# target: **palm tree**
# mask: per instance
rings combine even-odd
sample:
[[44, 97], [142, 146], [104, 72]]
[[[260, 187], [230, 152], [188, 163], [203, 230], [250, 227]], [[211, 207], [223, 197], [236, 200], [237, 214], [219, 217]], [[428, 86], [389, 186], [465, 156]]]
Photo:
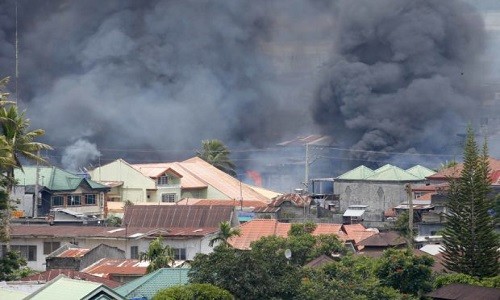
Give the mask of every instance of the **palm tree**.
[[[50, 146], [34, 140], [44, 134], [44, 130], [40, 129], [29, 131], [29, 127], [30, 121], [25, 116], [24, 112], [19, 113], [17, 105], [5, 100], [8, 94], [4, 93], [0, 93], [0, 128], [1, 132], [0, 141], [0, 170], [5, 180], [4, 189], [10, 195], [15, 184], [14, 169], [19, 167], [22, 171], [21, 159], [37, 162], [46, 162], [39, 154], [40, 150], [48, 149], [52, 149]], [[10, 241], [10, 211], [12, 208], [9, 201], [7, 201], [7, 209], [5, 209], [2, 217], [4, 234], [3, 238], [7, 241], [7, 248], [10, 248], [9, 239]], [[2, 88], [1, 84], [6, 82], [3, 79], [0, 83], [0, 89]]]
[[170, 268], [173, 264], [175, 262], [173, 250], [169, 245], [163, 246], [163, 240], [161, 236], [151, 242], [149, 246], [147, 251], [140, 254], [140, 261], [149, 261], [149, 264], [147, 268], [147, 273], [150, 273], [161, 268]]
[[229, 159], [230, 152], [226, 146], [219, 140], [215, 139], [210, 140], [202, 140], [202, 150], [197, 152], [197, 156], [201, 158], [215, 167], [233, 176], [236, 176], [235, 167], [234, 163]]
[[209, 245], [211, 247], [213, 247], [214, 243], [218, 242], [219, 243], [225, 247], [229, 247], [230, 246], [228, 240], [235, 236], [240, 236], [242, 231], [238, 228], [231, 228], [231, 224], [227, 221], [223, 221], [225, 222], [221, 222], [219, 226], [219, 230], [216, 236], [210, 240]]

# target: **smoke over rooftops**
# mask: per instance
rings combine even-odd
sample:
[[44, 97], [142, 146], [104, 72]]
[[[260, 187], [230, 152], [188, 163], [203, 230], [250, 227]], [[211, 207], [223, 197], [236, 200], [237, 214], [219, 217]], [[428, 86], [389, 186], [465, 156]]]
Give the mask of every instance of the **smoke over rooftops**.
[[[251, 1], [129, 1], [125, 0], [45, 1], [17, 0], [18, 8], [20, 73], [19, 84], [19, 105], [26, 107], [33, 126], [47, 130], [46, 142], [62, 150], [54, 160], [61, 161], [63, 155], [71, 161], [85, 164], [100, 156], [103, 163], [121, 156], [135, 162], [182, 159], [193, 156], [202, 139], [217, 138], [232, 147], [256, 148], [272, 146], [284, 140], [319, 131], [357, 149], [393, 151], [417, 151], [446, 152], [451, 137], [476, 113], [478, 93], [475, 89], [475, 67], [484, 45], [484, 32], [481, 18], [470, 6], [451, 0], [429, 1], [392, 0], [368, 1], [273, 0]], [[15, 0], [6, 0], [0, 4], [0, 76], [14, 76]], [[130, 149], [151, 149], [147, 152], [134, 152]]]

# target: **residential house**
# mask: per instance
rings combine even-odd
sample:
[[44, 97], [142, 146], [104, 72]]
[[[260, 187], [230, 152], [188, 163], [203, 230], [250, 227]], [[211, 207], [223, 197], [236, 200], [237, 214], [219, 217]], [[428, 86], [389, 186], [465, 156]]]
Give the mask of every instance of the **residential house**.
[[93, 264], [81, 270], [82, 272], [97, 276], [122, 283], [126, 283], [141, 277], [147, 273], [147, 268], [149, 265], [149, 261], [141, 261], [137, 259], [119, 259], [103, 258]]
[[155, 294], [160, 290], [179, 285], [184, 285], [188, 283], [188, 276], [189, 268], [162, 268], [129, 282], [115, 289], [116, 292], [128, 299], [143, 299], [145, 300], [152, 299]]
[[105, 244], [101, 244], [92, 249], [86, 248], [80, 248], [74, 245], [66, 244], [50, 254], [46, 257], [46, 270], [57, 269], [70, 269], [79, 271], [92, 264], [102, 258], [125, 258], [125, 251], [118, 248], [109, 246]]
[[[252, 211], [256, 214], [256, 218], [270, 218], [282, 221], [306, 220], [306, 219], [311, 217], [311, 209], [310, 207], [312, 200], [311, 196], [295, 193], [289, 193], [276, 197], [266, 206], [257, 207]], [[312, 217], [317, 217], [314, 214]]]
[[[160, 236], [163, 238], [165, 244], [170, 246], [175, 250], [175, 260], [192, 260], [197, 253], [210, 253], [214, 249], [208, 245], [219, 229], [220, 223], [226, 221], [236, 226], [238, 222], [234, 216], [234, 207], [217, 205], [212, 206], [196, 205], [170, 205], [166, 206], [152, 205], [134, 205], [127, 208], [122, 227], [85, 226], [14, 225], [11, 228], [11, 249], [20, 251], [22, 256], [25, 257], [30, 268], [41, 271], [45, 270], [46, 257], [59, 247], [67, 243], [73, 244], [83, 248], [92, 249], [103, 244], [123, 250], [127, 258], [138, 258], [140, 252], [145, 252], [152, 240]], [[1, 249], [5, 251], [5, 244]]]
[[261, 201], [267, 204], [270, 200], [270, 193], [273, 197], [280, 194], [248, 185], [214, 167], [200, 158], [195, 157], [181, 162], [140, 164], [129, 164], [121, 159], [95, 169], [89, 172], [93, 179], [99, 182], [113, 186], [110, 195], [110, 201], [120, 200], [136, 203], [174, 203], [186, 198], [208, 199], [243, 200]]
[[[424, 237], [437, 235], [439, 231], [443, 229], [447, 213], [446, 202], [450, 179], [456, 179], [460, 177], [463, 167], [463, 162], [455, 166], [447, 168], [426, 177], [427, 180], [425, 185], [415, 185], [411, 187], [414, 194], [418, 195], [417, 201], [421, 199], [426, 201], [432, 209], [422, 212], [421, 217], [421, 222], [417, 222], [418, 231], [420, 236]], [[490, 157], [488, 160], [490, 166], [491, 192], [491, 197], [500, 194], [500, 160]]]
[[335, 178], [334, 185], [334, 192], [339, 196], [340, 202], [340, 211], [345, 212], [351, 205], [365, 205], [366, 209], [362, 217], [364, 223], [374, 227], [379, 227], [383, 224], [385, 211], [402, 203], [407, 203], [409, 194], [407, 189], [408, 185], [419, 184], [425, 183], [426, 177], [434, 173], [433, 171], [421, 166], [416, 166], [406, 170], [387, 164], [375, 170], [373, 170], [364, 166], [360, 166], [341, 175]]
[[43, 284], [48, 282], [52, 280], [60, 275], [63, 275], [68, 278], [79, 280], [91, 281], [96, 283], [103, 284], [108, 287], [113, 289], [118, 287], [122, 284], [119, 282], [82, 272], [69, 269], [52, 269], [43, 272], [24, 277], [18, 280], [20, 282], [30, 282], [39, 284]]
[[122, 296], [112, 290], [105, 285], [89, 281], [72, 279], [68, 278], [63, 275], [60, 275], [35, 292], [23, 299], [43, 300], [48, 299], [72, 299], [89, 300], [93, 299], [106, 300], [126, 300]]
[[[26, 195], [32, 195], [21, 199], [21, 207], [32, 213], [35, 211], [35, 215], [23, 214], [31, 217], [42, 216], [47, 216], [52, 211], [60, 209], [84, 216], [103, 217], [105, 204], [104, 200], [109, 188], [103, 185], [89, 179], [63, 170], [56, 167], [34, 166], [24, 166], [23, 169], [15, 169], [14, 174], [17, 183], [17, 187], [23, 187]], [[36, 210], [32, 209], [35, 197], [36, 186], [38, 186], [39, 197], [36, 202]]]
[[406, 247], [407, 243], [405, 239], [398, 233], [393, 231], [389, 231], [387, 232], [380, 232], [364, 239], [357, 243], [358, 249], [360, 254], [366, 255], [372, 257], [378, 257], [382, 256], [384, 250], [391, 248], [397, 249], [401, 249]]
[[254, 209], [259, 208], [266, 207], [267, 204], [257, 200], [238, 200], [234, 199], [233, 201], [212, 199], [196, 199], [186, 198], [176, 203], [178, 205], [202, 205], [206, 206], [219, 205], [226, 206], [230, 204], [234, 206], [236, 215], [239, 223], [243, 223], [251, 220], [255, 218], [256, 214], [254, 213]]

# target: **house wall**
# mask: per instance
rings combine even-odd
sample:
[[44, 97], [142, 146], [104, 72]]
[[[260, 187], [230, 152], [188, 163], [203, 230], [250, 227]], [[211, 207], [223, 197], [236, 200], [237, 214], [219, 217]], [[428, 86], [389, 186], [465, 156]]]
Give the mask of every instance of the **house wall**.
[[122, 201], [126, 201], [128, 200], [134, 203], [147, 202], [147, 189], [152, 190], [156, 189], [156, 184], [154, 180], [144, 175], [122, 160], [117, 160], [104, 166], [99, 167], [89, 172], [93, 181], [122, 181], [123, 185], [119, 187]]
[[[144, 252], [148, 249], [149, 243], [153, 240], [148, 238], [136, 239], [122, 239], [110, 238], [88, 237], [56, 238], [43, 238], [39, 237], [21, 238], [12, 237], [11, 245], [33, 245], [37, 247], [36, 252], [36, 261], [27, 261], [27, 266], [37, 271], [46, 271], [46, 258], [49, 254], [43, 254], [43, 241], [59, 241], [62, 245], [66, 243], [71, 243], [77, 245], [82, 248], [95, 248], [101, 244], [105, 244], [111, 247], [116, 247], [124, 252], [126, 258], [130, 258], [130, 250], [131, 246], [138, 246], [139, 253]], [[197, 253], [203, 253], [207, 254], [213, 252], [213, 248], [209, 246], [209, 241], [215, 235], [208, 235], [204, 237], [194, 238], [180, 238], [172, 239], [164, 236], [164, 243], [174, 248], [182, 248], [186, 249], [186, 256], [187, 260], [192, 260]], [[97, 257], [105, 255], [116, 255], [103, 252], [98, 252], [95, 257], [89, 258], [89, 262]]]
[[125, 251], [116, 247], [111, 247], [106, 244], [101, 244], [94, 248], [83, 256], [80, 261], [79, 270], [81, 270], [89, 266], [94, 263], [103, 258], [125, 258]]
[[286, 201], [281, 204], [280, 209], [277, 214], [278, 220], [301, 219], [308, 215], [308, 207], [299, 207], [295, 206], [292, 202]]
[[207, 192], [207, 188], [202, 188], [204, 189], [184, 189], [182, 190], [180, 199], [187, 198], [193, 198], [204, 199], [208, 199]]
[[208, 186], [207, 191], [207, 199], [230, 199], [229, 197], [218, 190], [212, 187], [213, 186]]
[[[365, 220], [374, 221], [382, 221], [384, 211], [400, 204], [408, 201], [405, 189], [405, 185], [408, 182], [392, 182], [388, 181], [384, 182], [380, 181], [352, 181], [336, 180], [334, 183], [334, 191], [339, 195], [340, 201], [340, 209], [343, 214], [349, 205], [366, 205], [368, 206], [363, 217]], [[412, 182], [416, 184], [421, 182]]]

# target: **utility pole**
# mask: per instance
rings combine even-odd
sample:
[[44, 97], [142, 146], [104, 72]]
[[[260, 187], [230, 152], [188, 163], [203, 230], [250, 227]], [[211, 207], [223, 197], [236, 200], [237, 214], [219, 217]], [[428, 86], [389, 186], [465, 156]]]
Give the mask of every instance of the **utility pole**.
[[[35, 218], [37, 217], [37, 212], [39, 193], [39, 173], [40, 169], [39, 167], [39, 163], [37, 160], [36, 164], [36, 168], [35, 183], [34, 191], [33, 208], [32, 217]], [[40, 156], [40, 152], [38, 149], [37, 154], [38, 158]]]
[[309, 145], [307, 142], [305, 145], [305, 180], [304, 185], [305, 183], [305, 189], [306, 193], [308, 192], [308, 188], [309, 186], [308, 182], [309, 178]]
[[409, 210], [409, 221], [408, 225], [409, 229], [409, 236], [410, 244], [412, 247], [413, 243], [413, 202], [412, 191], [412, 187], [410, 183], [407, 183], [405, 187], [407, 193]]

